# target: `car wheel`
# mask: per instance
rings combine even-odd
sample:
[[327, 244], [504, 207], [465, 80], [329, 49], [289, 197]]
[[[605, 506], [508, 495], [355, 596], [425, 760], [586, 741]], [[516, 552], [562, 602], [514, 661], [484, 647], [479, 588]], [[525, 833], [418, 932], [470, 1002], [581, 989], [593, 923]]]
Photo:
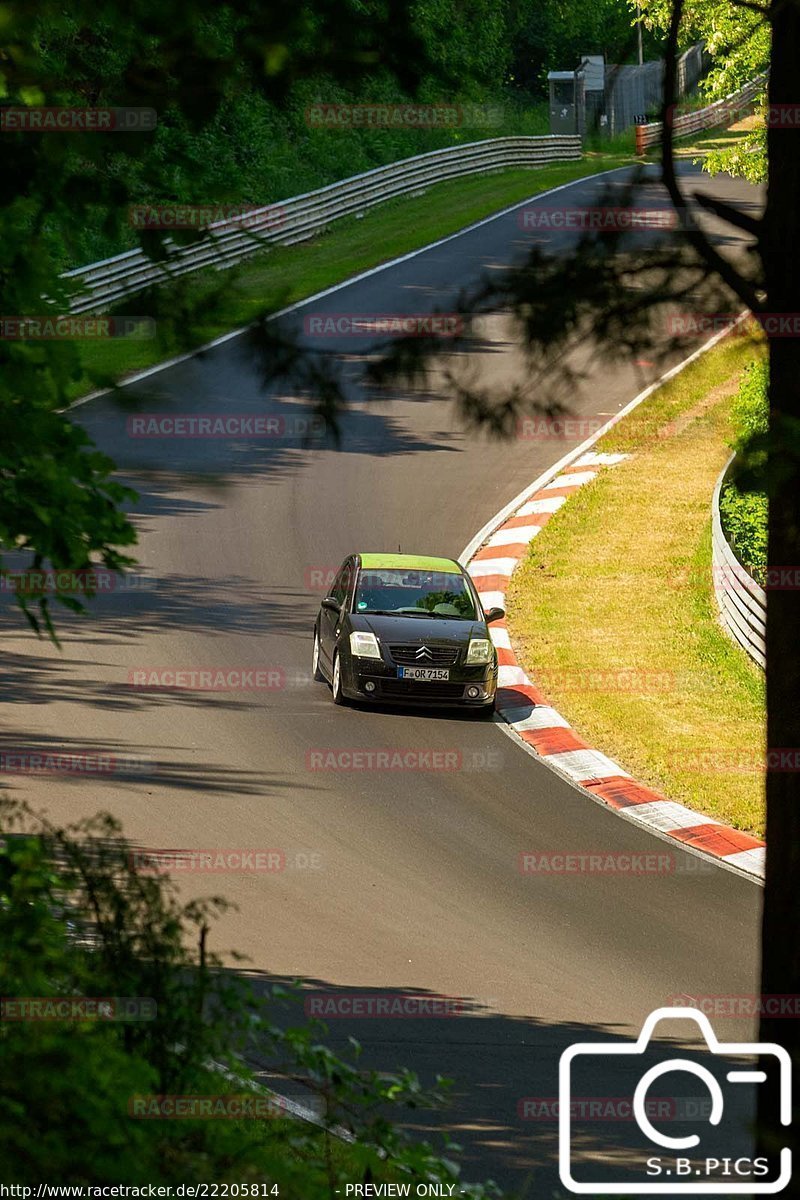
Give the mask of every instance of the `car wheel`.
[[325, 678], [320, 668], [320, 655], [319, 634], [317, 629], [314, 630], [314, 639], [312, 657], [312, 669], [314, 682], [324, 682]]
[[346, 705], [346, 699], [342, 690], [340, 660], [340, 655], [337, 653], [334, 658], [333, 664], [332, 685], [332, 694], [334, 702], [338, 705]]

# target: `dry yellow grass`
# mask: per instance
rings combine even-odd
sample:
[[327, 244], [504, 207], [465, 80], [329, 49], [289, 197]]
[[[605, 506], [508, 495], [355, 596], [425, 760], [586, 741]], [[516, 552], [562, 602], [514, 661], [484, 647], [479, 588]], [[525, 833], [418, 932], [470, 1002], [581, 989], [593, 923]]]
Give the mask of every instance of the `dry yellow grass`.
[[507, 598], [512, 642], [528, 673], [586, 740], [615, 759], [635, 777], [666, 795], [743, 830], [763, 835], [764, 675], [719, 627], [710, 571], [710, 502], [715, 481], [729, 454], [731, 400], [744, 364], [761, 351], [753, 344], [730, 338], [652, 396], [602, 441], [599, 450], [630, 452], [631, 458], [607, 471], [575, 494], [532, 543], [529, 555], [514, 574]]

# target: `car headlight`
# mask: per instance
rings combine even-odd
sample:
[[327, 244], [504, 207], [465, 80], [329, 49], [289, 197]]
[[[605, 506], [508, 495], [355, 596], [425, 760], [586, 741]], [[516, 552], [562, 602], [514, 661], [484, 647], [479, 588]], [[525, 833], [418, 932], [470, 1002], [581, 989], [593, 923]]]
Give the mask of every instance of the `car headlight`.
[[373, 632], [365, 631], [353, 631], [350, 636], [350, 646], [352, 654], [359, 657], [380, 659], [381, 655], [379, 645], [376, 637]]
[[477, 639], [473, 638], [470, 641], [467, 653], [466, 660], [466, 664], [489, 664], [492, 660], [492, 647], [489, 639]]

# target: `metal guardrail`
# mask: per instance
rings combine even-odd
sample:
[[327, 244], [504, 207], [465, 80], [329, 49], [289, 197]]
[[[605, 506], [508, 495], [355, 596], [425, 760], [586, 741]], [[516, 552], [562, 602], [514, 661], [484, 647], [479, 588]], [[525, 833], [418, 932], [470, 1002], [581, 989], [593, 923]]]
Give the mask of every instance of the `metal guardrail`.
[[[672, 133], [674, 138], [679, 138], [724, 124], [741, 109], [752, 103], [760, 91], [765, 87], [767, 76], [765, 71], [738, 90], [707, 106], [674, 117], [672, 124]], [[663, 122], [653, 122], [636, 125], [636, 153], [641, 156], [648, 147], [661, 143], [663, 130]]]
[[723, 624], [733, 638], [763, 669], [766, 665], [766, 592], [749, 574], [736, 557], [722, 530], [719, 505], [721, 491], [733, 461], [732, 455], [719, 477], [712, 498], [712, 575], [715, 594]]
[[319, 233], [340, 216], [359, 215], [374, 205], [395, 197], [418, 194], [434, 183], [470, 174], [495, 171], [511, 167], [534, 167], [554, 162], [578, 160], [582, 155], [579, 135], [552, 135], [536, 137], [506, 137], [448, 147], [383, 166], [322, 188], [247, 212], [245, 217], [209, 225], [208, 237], [185, 247], [166, 242], [167, 260], [155, 263], [138, 248], [64, 274], [61, 278], [74, 283], [76, 293], [69, 308], [74, 313], [101, 311], [136, 292], [206, 267], [223, 269], [270, 245], [292, 245]]

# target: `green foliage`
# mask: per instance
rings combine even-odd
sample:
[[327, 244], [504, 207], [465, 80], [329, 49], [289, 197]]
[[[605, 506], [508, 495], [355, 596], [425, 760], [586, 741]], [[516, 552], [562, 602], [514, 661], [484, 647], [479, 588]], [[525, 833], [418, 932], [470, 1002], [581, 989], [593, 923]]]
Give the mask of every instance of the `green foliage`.
[[770, 433], [771, 427], [768, 396], [769, 378], [769, 365], [766, 357], [760, 357], [749, 364], [744, 373], [732, 407], [734, 434], [732, 445], [736, 458], [731, 480], [740, 491], [766, 494], [769, 490], [767, 468], [771, 437], [779, 444], [782, 436], [786, 438], [786, 448], [790, 443], [790, 428], [780, 420], [780, 414], [774, 414], [772, 423], [779, 432]]
[[[688, 0], [684, 7], [680, 44], [685, 48], [699, 40], [703, 40], [713, 64], [701, 86], [708, 100], [718, 99], [734, 91], [768, 67], [770, 52], [770, 29], [765, 12], [727, 0]], [[645, 27], [666, 33], [672, 14], [672, 0], [639, 0]], [[631, 2], [631, 10], [635, 13], [636, 3]]]
[[[513, 83], [517, 86], [543, 96], [547, 95], [546, 73], [550, 70], [573, 70], [585, 54], [605, 54], [607, 63], [622, 64], [636, 62], [637, 43], [630, 12], [616, 0], [594, 0], [592, 4], [567, 3], [563, 0], [540, 0], [535, 5], [518, 0], [512, 6], [514, 60], [512, 68]], [[661, 30], [645, 28], [643, 46], [645, 58], [660, 58], [662, 41]]]
[[440, 79], [448, 79], [458, 94], [470, 99], [479, 99], [488, 94], [496, 95], [507, 71], [510, 57], [508, 4], [489, 0], [416, 0], [411, 6], [411, 20], [425, 47], [432, 70], [427, 84], [441, 87]]
[[766, 582], [768, 501], [764, 494], [756, 492], [741, 493], [734, 483], [727, 483], [720, 494], [720, 513], [722, 525], [727, 538], [738, 558], [757, 582], [764, 586]]
[[769, 423], [768, 384], [769, 373], [767, 358], [760, 358], [750, 363], [745, 370], [732, 408], [732, 412], [736, 434], [733, 448], [738, 452], [743, 452], [753, 437], [766, 435]]
[[[390, 1118], [406, 1108], [441, 1102], [442, 1092], [426, 1094], [413, 1074], [378, 1075], [358, 1069], [356, 1043], [348, 1060], [335, 1054], [320, 1040], [325, 1028], [318, 1022], [278, 1027], [270, 1011], [292, 995], [276, 988], [267, 999], [257, 998], [243, 976], [225, 971], [208, 946], [212, 920], [227, 907], [220, 898], [183, 903], [165, 876], [141, 874], [115, 820], [103, 815], [60, 830], [16, 803], [3, 802], [4, 842], [0, 847], [0, 992], [6, 1001], [13, 998], [142, 997], [154, 1002], [144, 1020], [90, 1019], [81, 1021], [7, 1020], [0, 1022], [0, 1177], [23, 1184], [66, 1179], [73, 1183], [180, 1183], [192, 1178], [243, 1183], [268, 1180], [279, 1185], [281, 1196], [320, 1200], [354, 1179], [374, 1178], [458, 1182], [458, 1168], [421, 1140], [410, 1144], [393, 1126]], [[282, 1116], [268, 1120], [135, 1119], [128, 1108], [133, 1097], [244, 1093], [255, 1088], [245, 1057], [252, 1050], [288, 1077], [302, 1077], [317, 1095], [329, 1126], [348, 1126], [356, 1141], [347, 1147], [316, 1126]], [[492, 1188], [465, 1188], [477, 1197], [491, 1194]]]
[[762, 101], [757, 107], [756, 112], [757, 121], [753, 128], [744, 133], [728, 146], [712, 150], [703, 158], [703, 167], [711, 176], [725, 171], [732, 176], [742, 178], [753, 184], [760, 184], [766, 182], [767, 172], [767, 131], [764, 113], [765, 107]]
[[[731, 94], [768, 68], [771, 49], [771, 33], [766, 9], [724, 0], [689, 0], [685, 6], [682, 32], [683, 46], [702, 39], [712, 59], [712, 66], [699, 86], [706, 103], [721, 99]], [[764, 182], [766, 178], [766, 131], [761, 103], [756, 104], [758, 119], [756, 128], [737, 143], [709, 154], [704, 162], [704, 169], [713, 175], [724, 171], [752, 182]], [[665, 32], [668, 27], [672, 10], [672, 0], [640, 0], [646, 28]], [[635, 0], [629, 0], [631, 9], [635, 11]]]
[[[163, 259], [166, 232], [133, 230], [128, 216], [131, 204], [180, 202], [263, 204], [449, 141], [491, 136], [502, 129], [466, 126], [434, 132], [310, 129], [304, 111], [312, 100], [354, 102], [497, 98], [509, 55], [505, 6], [471, 0], [466, 21], [463, 4], [444, 0], [411, 9], [400, 0], [305, 0], [283, 5], [255, 5], [239, 0], [221, 6], [200, 0], [189, 7], [149, 0], [133, 0], [122, 9], [112, 0], [78, 0], [65, 8], [51, 0], [34, 0], [0, 9], [0, 98], [9, 106], [140, 107], [157, 111], [157, 126], [153, 132], [3, 132], [0, 183], [0, 310], [6, 318], [66, 313], [72, 293], [62, 271], [140, 244], [154, 259]], [[33, 568], [83, 571], [93, 562], [115, 570], [132, 561], [123, 551], [135, 543], [134, 528], [120, 510], [134, 495], [112, 481], [113, 465], [62, 412], [84, 371], [75, 341], [0, 340], [0, 570]], [[189, 305], [158, 314], [163, 339], [195, 344], [206, 305]], [[18, 597], [34, 630], [55, 636], [48, 600]], [[61, 590], [56, 599], [78, 611], [82, 606], [73, 594]], [[107, 373], [92, 373], [88, 386], [107, 386]], [[207, 235], [192, 231], [175, 235], [186, 243]], [[518, 105], [505, 113], [512, 126], [522, 115]]]
[[764, 585], [766, 580], [768, 503], [765, 491], [756, 489], [741, 490], [740, 481], [744, 470], [749, 477], [759, 478], [766, 466], [766, 441], [769, 425], [768, 382], [768, 360], [762, 358], [752, 361], [745, 370], [732, 409], [735, 433], [732, 445], [738, 460], [720, 495], [720, 512], [723, 529], [738, 558], [758, 582]]

